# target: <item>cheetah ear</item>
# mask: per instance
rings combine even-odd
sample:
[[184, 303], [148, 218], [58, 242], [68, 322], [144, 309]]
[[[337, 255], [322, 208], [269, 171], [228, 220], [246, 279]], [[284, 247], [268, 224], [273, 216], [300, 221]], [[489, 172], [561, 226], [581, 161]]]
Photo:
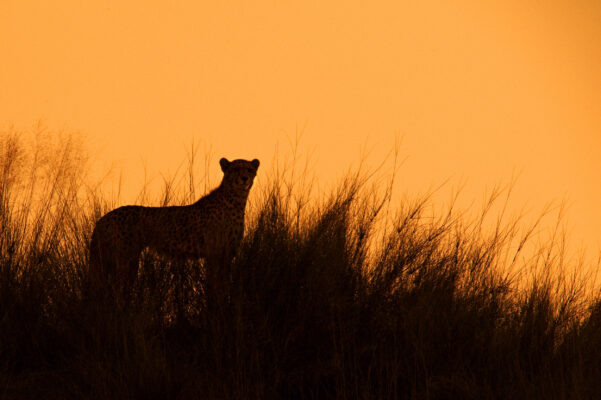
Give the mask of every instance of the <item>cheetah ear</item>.
[[255, 170], [259, 168], [260, 163], [258, 159], [253, 159], [251, 162], [252, 166], [256, 169]]
[[221, 158], [220, 161], [220, 165], [223, 172], [225, 172], [229, 166], [230, 162], [225, 158]]

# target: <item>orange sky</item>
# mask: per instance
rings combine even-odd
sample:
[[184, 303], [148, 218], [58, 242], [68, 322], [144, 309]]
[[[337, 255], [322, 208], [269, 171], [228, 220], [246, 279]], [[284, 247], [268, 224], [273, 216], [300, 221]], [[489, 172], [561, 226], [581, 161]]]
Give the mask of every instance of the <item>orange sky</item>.
[[298, 126], [305, 127], [302, 145], [313, 152], [313, 171], [329, 179], [341, 173], [358, 160], [362, 148], [370, 147], [373, 164], [402, 136], [401, 157], [408, 157], [401, 170], [400, 183], [404, 190], [419, 193], [447, 178], [467, 182], [465, 197], [481, 198], [485, 186], [509, 179], [513, 171], [521, 171], [514, 202], [536, 211], [547, 202], [567, 198], [572, 241], [598, 253], [601, 237], [601, 3], [597, 1], [499, 1], [281, 2], [188, 2], [130, 1], [55, 1], [1, 0], [0, 5], [0, 125], [25, 129], [40, 119], [50, 128], [82, 131], [102, 162], [116, 161], [126, 172], [126, 182], [138, 191], [145, 161], [151, 174], [173, 172], [185, 156], [185, 148], [193, 141], [211, 149], [215, 156], [260, 158], [267, 170], [277, 144], [285, 145]]

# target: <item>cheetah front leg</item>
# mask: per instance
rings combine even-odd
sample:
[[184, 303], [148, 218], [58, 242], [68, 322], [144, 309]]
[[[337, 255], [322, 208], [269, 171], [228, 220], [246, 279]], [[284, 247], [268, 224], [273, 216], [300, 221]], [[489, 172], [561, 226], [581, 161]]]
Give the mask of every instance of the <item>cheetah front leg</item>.
[[174, 305], [175, 319], [178, 320], [185, 316], [185, 311], [188, 305], [188, 300], [186, 294], [186, 284], [188, 276], [187, 263], [187, 259], [179, 257], [176, 257], [170, 261], [173, 274], [174, 282]]

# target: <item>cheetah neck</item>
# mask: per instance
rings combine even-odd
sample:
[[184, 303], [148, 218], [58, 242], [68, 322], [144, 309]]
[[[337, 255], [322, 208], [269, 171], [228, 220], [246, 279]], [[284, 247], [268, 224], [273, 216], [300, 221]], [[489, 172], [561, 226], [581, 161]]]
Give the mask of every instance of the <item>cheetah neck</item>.
[[217, 200], [223, 204], [228, 204], [232, 206], [237, 209], [241, 209], [242, 213], [244, 211], [249, 193], [249, 191], [243, 191], [232, 188], [222, 184], [210, 193], [201, 199], [195, 204], [199, 204], [204, 198], [212, 198]]

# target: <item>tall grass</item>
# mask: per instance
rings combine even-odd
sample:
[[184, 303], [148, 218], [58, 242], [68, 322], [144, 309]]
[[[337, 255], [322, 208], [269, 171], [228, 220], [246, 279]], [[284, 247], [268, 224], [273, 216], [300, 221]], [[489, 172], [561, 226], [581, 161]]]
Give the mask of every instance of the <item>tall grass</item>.
[[[102, 198], [87, 186], [81, 149], [69, 137], [31, 149], [14, 131], [0, 134], [0, 398], [144, 398], [271, 399], [282, 398], [393, 399], [601, 398], [601, 300], [587, 297], [583, 280], [567, 272], [585, 268], [585, 262], [566, 258], [560, 230], [529, 256], [523, 250], [534, 234], [536, 223], [520, 230], [517, 219], [487, 226], [487, 216], [505, 191], [494, 190], [479, 215], [473, 218], [450, 207], [434, 216], [427, 196], [394, 204], [388, 189], [378, 192], [366, 175], [352, 174], [321, 201], [313, 201], [279, 175], [257, 187], [240, 253], [231, 264], [212, 265], [196, 259], [181, 265], [145, 252], [132, 301], [126, 308], [112, 302], [111, 297], [92, 300], [83, 295], [87, 273], [87, 245], [94, 222], [115, 200]], [[190, 197], [167, 184], [161, 204]]]

